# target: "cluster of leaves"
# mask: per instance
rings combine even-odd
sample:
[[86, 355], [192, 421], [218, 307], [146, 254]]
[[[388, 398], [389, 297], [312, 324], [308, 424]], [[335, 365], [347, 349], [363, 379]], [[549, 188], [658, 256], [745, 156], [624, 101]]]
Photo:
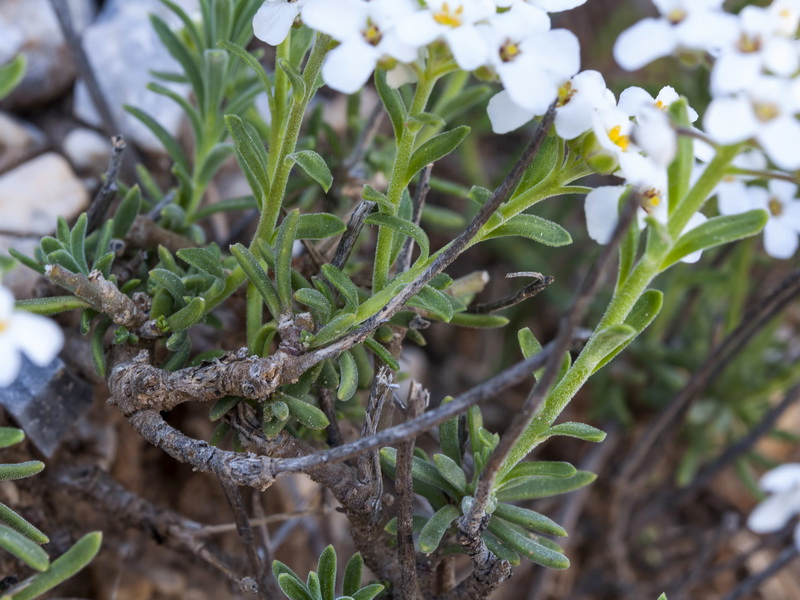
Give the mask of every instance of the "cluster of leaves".
[[[49, 542], [49, 538], [36, 527], [6, 505], [0, 502], [0, 518], [5, 524], [0, 526], [0, 547], [21, 560], [27, 565], [38, 572], [25, 580], [14, 584], [12, 588], [2, 591], [1, 600], [32, 600], [72, 576], [87, 565], [98, 552], [102, 539], [101, 532], [95, 532], [85, 535], [60, 557], [51, 563], [48, 555], [41, 546]], [[41, 472], [45, 465], [40, 461], [28, 461], [14, 464], [0, 464], [0, 480], [15, 480], [29, 477]], [[0, 449], [22, 442], [24, 434], [20, 429], [2, 427], [0, 431]]]
[[277, 560], [273, 562], [273, 573], [283, 593], [291, 600], [371, 600], [383, 591], [384, 586], [380, 584], [371, 584], [361, 588], [363, 560], [359, 552], [353, 555], [346, 566], [343, 578], [343, 595], [336, 595], [337, 556], [334, 547], [329, 544], [319, 557], [317, 571], [311, 571], [305, 582], [293, 571], [286, 565]]

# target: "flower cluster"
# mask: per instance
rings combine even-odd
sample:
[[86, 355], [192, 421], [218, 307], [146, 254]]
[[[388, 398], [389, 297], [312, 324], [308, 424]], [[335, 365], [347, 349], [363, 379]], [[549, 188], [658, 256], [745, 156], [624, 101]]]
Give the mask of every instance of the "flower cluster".
[[325, 0], [266, 0], [254, 19], [255, 36], [272, 45], [282, 42], [297, 19], [313, 29], [329, 35], [340, 44], [329, 53], [322, 71], [323, 80], [332, 88], [345, 93], [353, 93], [363, 86], [378, 63], [395, 67], [398, 72], [390, 81], [404, 82], [410, 65], [412, 73], [421, 57], [421, 50], [432, 45], [445, 45], [460, 69], [468, 71], [484, 68], [494, 73], [516, 105], [535, 114], [543, 114], [557, 97], [559, 87], [579, 70], [579, 45], [576, 36], [567, 30], [551, 30], [548, 13], [570, 9], [581, 4], [586, 0], [426, 0], [424, 7], [410, 0], [343, 0], [336, 2]]
[[63, 345], [63, 334], [59, 326], [45, 317], [14, 309], [14, 297], [8, 289], [0, 286], [0, 388], [10, 386], [17, 377], [22, 363], [22, 352], [35, 364], [43, 367], [53, 361]]
[[[771, 533], [783, 529], [796, 515], [800, 514], [800, 463], [787, 463], [767, 472], [760, 481], [760, 486], [762, 490], [770, 495], [756, 507], [750, 515], [747, 523], [749, 528], [756, 533]], [[800, 521], [794, 529], [794, 543], [800, 551]]]

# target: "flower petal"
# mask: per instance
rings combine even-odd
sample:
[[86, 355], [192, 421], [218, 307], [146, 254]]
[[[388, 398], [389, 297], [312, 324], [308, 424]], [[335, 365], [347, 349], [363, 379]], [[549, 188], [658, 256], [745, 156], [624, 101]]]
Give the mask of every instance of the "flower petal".
[[6, 334], [14, 340], [14, 344], [34, 363], [41, 367], [47, 366], [54, 360], [63, 346], [64, 338], [61, 328], [52, 320], [41, 316], [19, 311], [14, 315]]
[[765, 473], [760, 480], [759, 487], [764, 491], [770, 493], [779, 493], [790, 490], [794, 488], [800, 488], [800, 463], [786, 463], [775, 468]]
[[791, 171], [800, 168], [800, 124], [794, 116], [785, 115], [762, 125], [757, 135], [758, 140], [767, 155], [779, 168]]
[[456, 28], [450, 29], [445, 32], [444, 36], [452, 52], [457, 64], [465, 71], [471, 71], [485, 64], [488, 57], [488, 47], [483, 37], [475, 26], [463, 25]]
[[792, 257], [795, 253], [798, 247], [798, 232], [777, 219], [770, 219], [764, 228], [764, 245], [766, 253], [774, 258], [781, 259], [787, 259]]
[[603, 245], [610, 241], [618, 221], [618, 213], [619, 199], [626, 188], [622, 186], [602, 186], [592, 190], [585, 198], [585, 209], [588, 233], [590, 238]]
[[773, 495], [759, 504], [750, 515], [747, 522], [748, 528], [757, 533], [769, 533], [781, 530], [787, 523], [800, 509], [800, 505], [797, 492], [790, 491]]
[[487, 106], [487, 111], [494, 133], [503, 134], [521, 127], [535, 116], [534, 112], [519, 106], [511, 100], [509, 93], [504, 90], [492, 97]]
[[620, 34], [613, 48], [614, 59], [624, 69], [631, 71], [639, 69], [656, 59], [667, 55], [673, 52], [677, 46], [677, 39], [671, 25], [665, 20], [661, 19], [647, 18], [635, 24]]
[[327, 85], [336, 90], [346, 94], [351, 94], [362, 88], [368, 80], [376, 65], [378, 57], [374, 48], [368, 44], [357, 41], [347, 41], [336, 48], [329, 53], [322, 67], [322, 76]]
[[254, 36], [270, 45], [276, 46], [285, 40], [295, 19], [299, 15], [298, 3], [281, 1], [277, 2], [265, 2], [254, 17], [253, 22]]
[[714, 99], [710, 104], [704, 118], [704, 125], [708, 134], [716, 141], [724, 145], [736, 143], [749, 139], [759, 130], [759, 124], [754, 115], [749, 101], [741, 96]]
[[18, 376], [21, 364], [21, 357], [17, 347], [7, 340], [7, 333], [0, 336], [0, 388], [6, 387], [12, 384]]

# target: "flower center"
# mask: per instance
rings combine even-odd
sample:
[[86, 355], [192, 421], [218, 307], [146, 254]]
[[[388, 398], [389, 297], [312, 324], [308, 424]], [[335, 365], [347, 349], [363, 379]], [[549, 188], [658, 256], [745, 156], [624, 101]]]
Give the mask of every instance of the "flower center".
[[439, 24], [455, 28], [462, 25], [462, 17], [464, 10], [463, 5], [459, 4], [457, 8], [452, 11], [448, 3], [449, 2], [444, 2], [439, 11], [433, 14], [434, 20]]
[[608, 132], [608, 136], [613, 143], [619, 147], [624, 151], [626, 151], [629, 145], [630, 141], [630, 137], [627, 135], [621, 135], [621, 125], [616, 125]]
[[676, 8], [668, 12], [666, 16], [667, 20], [672, 24], [675, 25], [683, 21], [687, 16], [686, 10]]
[[777, 117], [780, 113], [778, 106], [772, 103], [764, 102], [756, 102], [753, 106], [756, 117], [763, 122], [767, 122]]
[[783, 206], [781, 202], [775, 197], [771, 197], [768, 202], [768, 207], [771, 215], [775, 217], [779, 216], [783, 214]]
[[569, 103], [571, 99], [577, 91], [572, 86], [569, 81], [560, 87], [558, 91], [557, 106], [561, 107]]
[[499, 52], [501, 60], [504, 62], [510, 62], [514, 60], [521, 52], [519, 45], [508, 38], [501, 47]]
[[373, 46], [377, 46], [380, 42], [382, 38], [382, 33], [379, 27], [370, 19], [367, 20], [366, 28], [362, 30], [362, 35], [365, 41], [369, 44]]
[[738, 40], [737, 46], [740, 51], [744, 53], [754, 53], [760, 51], [762, 44], [760, 36], [750, 36], [747, 34], [743, 33]]
[[650, 215], [661, 203], [661, 192], [655, 188], [651, 188], [642, 192], [641, 203], [642, 208]]
[[4, 333], [8, 328], [10, 323], [8, 322], [10, 321], [4, 321], [0, 320], [0, 334]]

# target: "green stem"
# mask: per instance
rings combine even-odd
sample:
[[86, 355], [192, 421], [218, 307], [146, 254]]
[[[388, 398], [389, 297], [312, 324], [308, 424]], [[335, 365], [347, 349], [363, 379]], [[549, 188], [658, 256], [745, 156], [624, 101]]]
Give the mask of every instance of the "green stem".
[[271, 151], [282, 147], [286, 130], [286, 105], [289, 98], [289, 83], [288, 76], [278, 65], [280, 60], [289, 62], [291, 49], [291, 30], [289, 36], [276, 49], [274, 93], [270, 104], [271, 116], [268, 163], [268, 171], [271, 180], [274, 180], [278, 163], [278, 152]]
[[[397, 149], [388, 183], [387, 196], [391, 204], [392, 214], [396, 214], [401, 200], [403, 191], [407, 185], [406, 176], [411, 157], [414, 149], [418, 131], [405, 127], [397, 144]], [[388, 281], [391, 264], [391, 251], [394, 237], [393, 232], [387, 228], [379, 228], [378, 235], [373, 276], [373, 294], [383, 289]], [[430, 74], [423, 74], [417, 86], [408, 115], [413, 116], [424, 111], [431, 93], [438, 77]]]

